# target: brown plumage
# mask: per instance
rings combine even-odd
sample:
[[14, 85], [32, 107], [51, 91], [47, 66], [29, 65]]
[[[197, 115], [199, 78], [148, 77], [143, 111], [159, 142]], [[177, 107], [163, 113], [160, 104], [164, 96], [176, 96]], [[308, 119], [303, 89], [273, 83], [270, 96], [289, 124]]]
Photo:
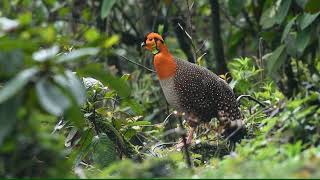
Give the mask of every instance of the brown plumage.
[[159, 78], [160, 84], [167, 100], [170, 105], [174, 107], [177, 111], [186, 113], [188, 122], [191, 127], [191, 131], [186, 142], [191, 143], [192, 135], [195, 127], [200, 123], [205, 122], [209, 122], [213, 117], [217, 117], [224, 129], [224, 135], [232, 141], [238, 141], [243, 135], [245, 131], [243, 121], [238, 103], [232, 90], [226, 82], [215, 74], [203, 67], [173, 57], [167, 48], [161, 36], [155, 33], [149, 33], [144, 43], [145, 48], [153, 52], [154, 54], [154, 65]]

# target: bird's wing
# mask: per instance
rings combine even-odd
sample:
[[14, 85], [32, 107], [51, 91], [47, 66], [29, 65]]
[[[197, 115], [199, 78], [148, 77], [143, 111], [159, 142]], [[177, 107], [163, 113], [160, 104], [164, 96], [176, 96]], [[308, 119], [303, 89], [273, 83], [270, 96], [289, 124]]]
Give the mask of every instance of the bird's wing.
[[214, 102], [210, 97], [210, 91], [214, 91], [214, 89], [210, 89], [206, 82], [210, 82], [210, 77], [206, 77], [205, 71], [209, 71], [206, 69], [191, 63], [181, 60], [177, 60], [177, 72], [175, 78], [175, 83], [181, 105], [185, 111], [193, 113], [201, 118], [210, 118], [208, 122], [214, 114], [216, 114], [214, 106], [215, 106]]

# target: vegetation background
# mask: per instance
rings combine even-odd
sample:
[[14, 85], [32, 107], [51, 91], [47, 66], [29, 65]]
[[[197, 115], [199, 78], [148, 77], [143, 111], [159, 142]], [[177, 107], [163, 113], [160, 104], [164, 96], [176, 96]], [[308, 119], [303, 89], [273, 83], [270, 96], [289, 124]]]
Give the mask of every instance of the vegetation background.
[[[150, 0], [1, 0], [0, 5], [0, 177], [5, 178], [138, 178], [289, 178], [320, 178], [320, 157], [320, 35], [320, 1], [314, 0]], [[206, 128], [200, 127], [194, 144], [188, 148], [189, 157], [176, 150], [173, 142], [177, 141], [181, 133], [177, 119], [173, 116], [167, 116], [174, 110], [168, 108], [153, 69], [152, 55], [143, 51], [139, 46], [145, 34], [152, 31], [161, 33], [170, 49], [176, 56], [208, 68], [229, 82], [237, 95], [250, 95], [262, 102], [264, 106], [245, 99], [241, 99], [241, 107], [249, 134], [234, 149], [215, 133], [216, 121], [212, 120], [210, 134], [204, 134]], [[192, 169], [185, 162], [188, 157], [192, 162]]]

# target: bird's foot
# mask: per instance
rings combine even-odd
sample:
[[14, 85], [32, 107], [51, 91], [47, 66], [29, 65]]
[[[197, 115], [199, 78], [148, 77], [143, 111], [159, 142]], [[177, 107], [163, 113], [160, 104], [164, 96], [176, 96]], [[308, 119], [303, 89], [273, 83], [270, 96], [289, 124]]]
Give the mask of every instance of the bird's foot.
[[[176, 146], [177, 149], [180, 149], [186, 145], [190, 145], [192, 142], [193, 134], [195, 130], [195, 128], [191, 128], [189, 132], [187, 137], [185, 137], [180, 138], [179, 142]], [[184, 139], [182, 138], [185, 138], [185, 142], [184, 143]]]

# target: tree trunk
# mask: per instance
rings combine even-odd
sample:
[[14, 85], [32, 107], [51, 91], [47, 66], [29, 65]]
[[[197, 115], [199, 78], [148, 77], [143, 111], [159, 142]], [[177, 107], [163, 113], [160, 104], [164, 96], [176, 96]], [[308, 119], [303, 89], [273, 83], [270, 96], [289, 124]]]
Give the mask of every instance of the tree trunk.
[[212, 39], [214, 47], [213, 49], [214, 51], [214, 58], [216, 62], [216, 66], [217, 74], [224, 74], [228, 72], [228, 71], [224, 55], [223, 43], [221, 37], [221, 32], [220, 28], [221, 22], [220, 24], [219, 5], [218, 0], [210, 0], [211, 7], [212, 27]]

